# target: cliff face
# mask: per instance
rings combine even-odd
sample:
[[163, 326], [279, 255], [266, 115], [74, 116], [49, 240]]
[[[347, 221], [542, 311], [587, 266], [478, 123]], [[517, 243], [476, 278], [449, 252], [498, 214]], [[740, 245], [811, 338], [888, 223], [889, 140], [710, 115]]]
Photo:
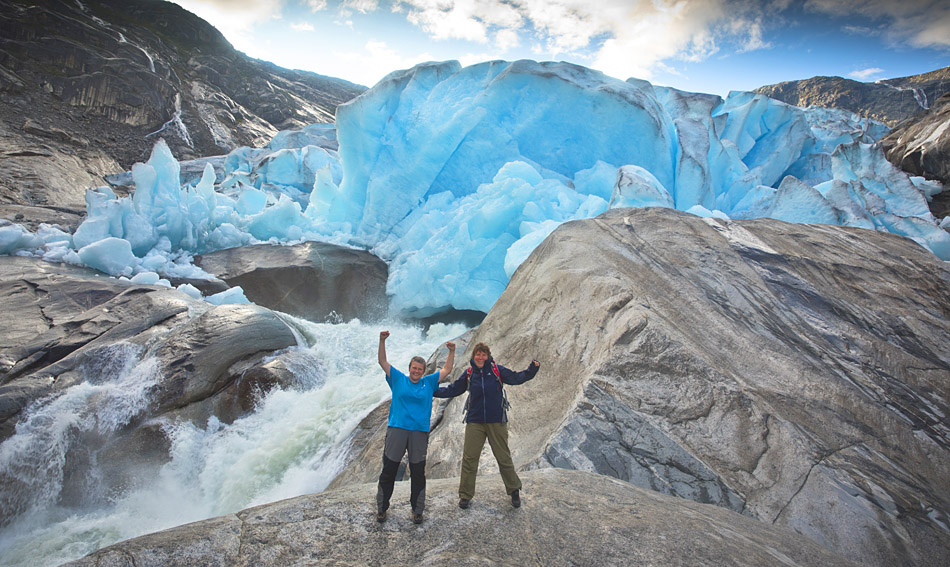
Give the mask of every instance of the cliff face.
[[[935, 101], [927, 112], [901, 124], [880, 141], [888, 160], [909, 173], [940, 181], [945, 187], [950, 186], [950, 111], [950, 94], [946, 94]], [[950, 215], [950, 191], [945, 191], [936, 195], [930, 205], [933, 212], [938, 218]]]
[[308, 72], [288, 70], [247, 57], [234, 49], [214, 27], [179, 6], [159, 0], [89, 0], [84, 2], [0, 0], [0, 203], [82, 209], [85, 188], [105, 184], [101, 177], [127, 169], [137, 161], [144, 161], [156, 139], [163, 137], [180, 160], [225, 153], [237, 146], [261, 146], [280, 130], [296, 128], [309, 124], [333, 122], [336, 106], [361, 93], [365, 87]]
[[938, 98], [950, 89], [950, 66], [924, 74], [885, 80], [873, 83], [865, 83], [839, 77], [817, 77], [763, 86], [754, 91], [800, 107], [815, 106], [843, 109], [884, 122], [892, 127], [926, 110]]

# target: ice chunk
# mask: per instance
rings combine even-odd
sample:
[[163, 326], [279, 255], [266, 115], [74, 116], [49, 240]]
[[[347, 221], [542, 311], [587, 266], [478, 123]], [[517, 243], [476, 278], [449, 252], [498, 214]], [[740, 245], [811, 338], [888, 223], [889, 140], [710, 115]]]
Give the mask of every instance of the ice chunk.
[[180, 285], [176, 287], [176, 289], [195, 299], [201, 299], [202, 295], [201, 291], [191, 284], [186, 283]]
[[775, 194], [772, 205], [764, 216], [789, 222], [804, 223], [837, 224], [838, 217], [834, 208], [815, 188], [805, 184], [791, 176], [787, 176], [782, 182]]
[[138, 273], [129, 280], [133, 283], [151, 285], [157, 284], [161, 278], [156, 272], [148, 271]]
[[43, 239], [31, 233], [21, 225], [0, 220], [0, 254], [10, 255], [20, 251], [31, 251], [43, 245], [44, 243]]
[[673, 200], [669, 193], [659, 180], [648, 171], [641, 167], [628, 165], [620, 168], [616, 185], [610, 200], [610, 208], [659, 206], [669, 208], [674, 208]]
[[574, 176], [574, 187], [580, 193], [598, 196], [607, 202], [610, 199], [617, 181], [618, 175], [618, 167], [598, 160], [593, 167], [579, 171]]
[[123, 275], [130, 276], [137, 262], [129, 241], [115, 237], [108, 237], [85, 246], [78, 251], [79, 259], [85, 265], [114, 276]]
[[232, 304], [247, 304], [251, 303], [246, 297], [241, 286], [236, 286], [205, 298], [207, 302], [215, 305]]

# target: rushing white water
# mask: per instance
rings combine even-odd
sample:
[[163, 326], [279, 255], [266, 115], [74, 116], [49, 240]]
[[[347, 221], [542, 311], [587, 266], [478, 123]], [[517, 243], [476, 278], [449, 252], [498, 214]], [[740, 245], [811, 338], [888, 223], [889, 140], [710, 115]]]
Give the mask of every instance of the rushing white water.
[[171, 461], [153, 470], [136, 471], [138, 481], [126, 490], [63, 503], [64, 471], [80, 438], [92, 468], [82, 488], [95, 494], [99, 467], [94, 447], [87, 447], [90, 436], [104, 439], [144, 412], [150, 387], [161, 372], [153, 360], [140, 360], [141, 351], [131, 345], [102, 353], [86, 371], [84, 381], [33, 405], [13, 436], [0, 446], [0, 502], [5, 516], [15, 518], [0, 530], [0, 566], [57, 565], [124, 539], [276, 500], [323, 490], [342, 467], [348, 437], [362, 417], [391, 395], [375, 357], [379, 331], [387, 328], [393, 333], [387, 344], [389, 361], [402, 368], [413, 355], [429, 356], [440, 344], [466, 331], [462, 325], [434, 325], [425, 335], [421, 328], [392, 324], [318, 324], [292, 319], [306, 345], [293, 348], [283, 357], [297, 378], [294, 387], [274, 390], [262, 398], [254, 412], [227, 426], [213, 419], [203, 428], [188, 422], [164, 425], [171, 444]]

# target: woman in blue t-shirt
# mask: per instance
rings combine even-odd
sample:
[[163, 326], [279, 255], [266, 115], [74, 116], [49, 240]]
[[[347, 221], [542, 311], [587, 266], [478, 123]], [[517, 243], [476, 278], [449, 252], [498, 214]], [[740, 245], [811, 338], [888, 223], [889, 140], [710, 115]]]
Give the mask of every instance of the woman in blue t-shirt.
[[426, 361], [419, 356], [413, 357], [410, 363], [408, 376], [389, 364], [386, 356], [385, 341], [390, 335], [389, 331], [381, 331], [379, 340], [378, 362], [386, 374], [386, 379], [392, 391], [392, 398], [384, 447], [382, 472], [379, 477], [377, 495], [377, 521], [382, 522], [386, 520], [398, 468], [403, 456], [408, 451], [411, 478], [410, 495], [413, 523], [422, 523], [425, 504], [425, 469], [433, 394], [438, 388], [439, 381], [449, 375], [454, 363], [455, 344], [450, 341], [446, 343], [449, 353], [444, 366], [437, 372], [424, 376]]

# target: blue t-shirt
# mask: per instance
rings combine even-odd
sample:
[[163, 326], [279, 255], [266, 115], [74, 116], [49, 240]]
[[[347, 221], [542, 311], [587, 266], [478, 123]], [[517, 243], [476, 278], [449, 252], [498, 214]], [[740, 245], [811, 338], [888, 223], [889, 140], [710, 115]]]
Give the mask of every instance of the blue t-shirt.
[[390, 374], [386, 379], [392, 391], [392, 400], [389, 413], [388, 426], [397, 427], [407, 430], [429, 432], [433, 398], [433, 394], [438, 388], [439, 372], [434, 373], [424, 376], [416, 383], [412, 383], [409, 378], [394, 366], [390, 366]]

